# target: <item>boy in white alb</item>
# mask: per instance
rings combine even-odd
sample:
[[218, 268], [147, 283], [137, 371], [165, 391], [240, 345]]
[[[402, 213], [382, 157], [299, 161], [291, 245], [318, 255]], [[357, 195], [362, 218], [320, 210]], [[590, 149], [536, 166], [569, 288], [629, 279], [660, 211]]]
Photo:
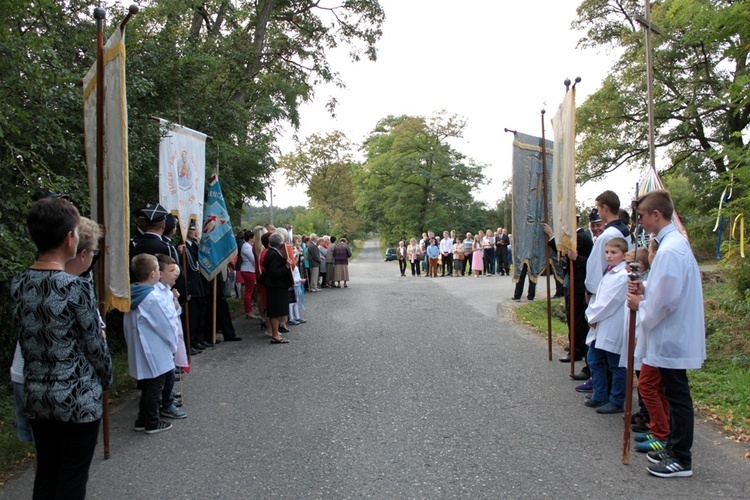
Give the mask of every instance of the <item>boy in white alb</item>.
[[648, 473], [660, 477], [692, 477], [692, 448], [694, 429], [694, 412], [686, 370], [700, 368], [706, 357], [704, 311], [700, 270], [688, 242], [672, 222], [674, 208], [669, 192], [655, 189], [639, 198], [637, 208], [639, 221], [647, 233], [654, 234], [659, 247], [652, 263], [647, 284], [637, 281], [630, 284], [627, 302], [630, 309], [638, 311], [641, 330], [636, 347], [636, 356], [643, 358], [643, 362], [658, 369], [661, 377], [664, 394], [669, 404], [670, 429], [665, 450], [648, 452]]
[[[619, 366], [620, 354], [624, 340], [625, 328], [625, 318], [623, 314], [628, 286], [628, 276], [624, 259], [629, 245], [623, 238], [615, 237], [606, 242], [605, 254], [608, 267], [599, 284], [596, 292], [585, 313], [591, 327], [585, 343], [589, 346], [587, 359], [593, 381], [593, 393], [591, 398], [584, 403], [588, 406], [595, 408], [598, 413], [610, 414], [623, 412], [625, 396], [625, 383], [626, 369]], [[611, 387], [609, 395], [607, 393], [607, 369], [611, 376]]]

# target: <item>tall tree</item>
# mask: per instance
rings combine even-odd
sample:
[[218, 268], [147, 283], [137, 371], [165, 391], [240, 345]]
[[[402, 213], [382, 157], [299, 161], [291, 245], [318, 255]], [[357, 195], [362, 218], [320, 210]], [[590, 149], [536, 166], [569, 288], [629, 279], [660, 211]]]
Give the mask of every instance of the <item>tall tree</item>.
[[471, 192], [483, 178], [481, 167], [450, 146], [449, 140], [462, 137], [465, 121], [455, 116], [446, 116], [444, 112], [431, 118], [404, 116], [389, 116], [380, 121], [366, 140], [364, 146], [366, 162], [355, 177], [356, 203], [364, 218], [375, 224], [381, 234], [392, 240], [405, 236], [421, 234], [424, 230], [459, 229], [465, 220], [476, 215], [478, 208], [473, 202]]
[[353, 172], [358, 165], [354, 158], [353, 146], [343, 133], [336, 131], [324, 136], [313, 134], [298, 145], [295, 152], [280, 157], [278, 165], [285, 175], [287, 180], [292, 186], [299, 185], [306, 186], [311, 208], [316, 210], [332, 223], [330, 230], [337, 234], [351, 234], [359, 228], [359, 217], [354, 205]]
[[[651, 18], [662, 34], [653, 36], [655, 98], [656, 146], [671, 162], [670, 168], [680, 165], [699, 176], [693, 180], [695, 185], [740, 166], [747, 166], [747, 129], [750, 122], [750, 77], [747, 66], [750, 49], [750, 2], [727, 0], [665, 0], [652, 3]], [[642, 13], [643, 2], [639, 0], [584, 0], [578, 8], [578, 18], [572, 25], [586, 32], [579, 46], [614, 50], [619, 56], [610, 75], [577, 111], [577, 126], [582, 139], [578, 157], [583, 179], [600, 177], [623, 165], [647, 165], [648, 145], [644, 35], [635, 18]]]

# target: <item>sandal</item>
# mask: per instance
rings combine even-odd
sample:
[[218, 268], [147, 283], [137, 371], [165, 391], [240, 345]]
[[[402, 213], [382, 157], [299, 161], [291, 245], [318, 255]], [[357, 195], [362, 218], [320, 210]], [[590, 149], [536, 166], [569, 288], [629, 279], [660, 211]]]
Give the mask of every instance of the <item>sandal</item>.
[[272, 338], [270, 341], [271, 344], [287, 344], [291, 342], [289, 340], [284, 338], [274, 339]]

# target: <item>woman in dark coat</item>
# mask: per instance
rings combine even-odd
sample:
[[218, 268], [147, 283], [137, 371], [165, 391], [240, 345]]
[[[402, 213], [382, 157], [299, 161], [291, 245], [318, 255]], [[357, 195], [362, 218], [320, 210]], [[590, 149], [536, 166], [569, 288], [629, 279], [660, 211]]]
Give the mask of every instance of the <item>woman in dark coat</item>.
[[285, 322], [288, 311], [288, 291], [290, 284], [291, 270], [288, 266], [287, 260], [281, 253], [284, 242], [283, 235], [274, 232], [269, 238], [269, 247], [265, 254], [264, 263], [264, 271], [268, 276], [265, 284], [267, 296], [267, 314], [271, 330], [272, 337], [270, 342], [274, 344], [289, 343], [287, 339], [282, 338], [279, 332], [279, 325]]

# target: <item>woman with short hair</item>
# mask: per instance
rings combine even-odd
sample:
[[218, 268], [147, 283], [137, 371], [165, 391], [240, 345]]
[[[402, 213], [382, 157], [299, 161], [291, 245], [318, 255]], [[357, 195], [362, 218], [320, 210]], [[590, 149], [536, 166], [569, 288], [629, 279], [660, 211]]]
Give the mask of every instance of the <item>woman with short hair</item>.
[[91, 282], [65, 271], [66, 262], [82, 257], [79, 268], [89, 267], [95, 253], [95, 240], [79, 251], [79, 233], [80, 215], [71, 202], [62, 198], [45, 198], [35, 203], [29, 211], [27, 223], [31, 237], [40, 253], [36, 262], [13, 278], [11, 288], [13, 311], [24, 365], [25, 407], [33, 433], [37, 458], [37, 469], [34, 484], [33, 498], [85, 498], [89, 467], [94, 453], [102, 411], [102, 396], [112, 382], [112, 372], [110, 355], [101, 329]]

